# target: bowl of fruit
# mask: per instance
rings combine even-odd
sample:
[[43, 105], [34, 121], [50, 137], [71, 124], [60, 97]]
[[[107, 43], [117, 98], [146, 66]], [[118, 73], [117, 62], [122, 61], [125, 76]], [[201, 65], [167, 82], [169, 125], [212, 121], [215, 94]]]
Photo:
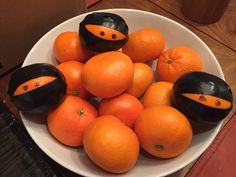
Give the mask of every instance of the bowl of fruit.
[[9, 83], [8, 92], [13, 102], [21, 111], [22, 121], [29, 134], [38, 146], [52, 159], [69, 170], [84, 176], [128, 176], [143, 176], [148, 177], [168, 175], [186, 166], [200, 156], [212, 142], [219, 131], [223, 121], [232, 110], [232, 93], [230, 88], [224, 80], [223, 72], [215, 56], [203, 41], [188, 29], [174, 21], [156, 14], [139, 10], [125, 9], [106, 9], [98, 11], [86, 13], [68, 20], [55, 27], [41, 38], [30, 51], [25, 60], [22, 67], [13, 74]]

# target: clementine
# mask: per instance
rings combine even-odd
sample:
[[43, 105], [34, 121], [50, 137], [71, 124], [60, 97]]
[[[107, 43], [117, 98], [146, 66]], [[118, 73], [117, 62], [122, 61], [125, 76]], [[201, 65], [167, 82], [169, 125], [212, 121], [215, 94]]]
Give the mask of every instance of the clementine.
[[141, 146], [145, 151], [154, 156], [162, 158], [170, 158], [175, 157], [179, 155], [184, 152], [189, 145], [192, 139], [192, 129], [190, 124], [187, 118], [181, 112], [174, 108], [169, 106], [153, 106], [155, 107], [145, 108], [141, 115], [137, 120], [135, 124], [135, 133], [137, 134]]
[[102, 100], [98, 109], [99, 115], [112, 115], [118, 118], [128, 126], [131, 128], [133, 128], [133, 126], [136, 120], [140, 115], [143, 110], [143, 107], [140, 101], [135, 97], [129, 94], [125, 93], [123, 94], [122, 94], [112, 98], [107, 98]]
[[98, 97], [106, 98], [113, 97], [120, 94], [126, 90], [132, 81], [134, 73], [134, 67], [132, 62], [130, 58], [126, 55], [121, 52], [117, 51], [112, 51], [108, 52], [101, 53], [93, 57], [85, 63], [82, 73], [82, 83], [86, 90], [87, 90], [92, 94]]
[[115, 117], [110, 115], [108, 115], [99, 117], [88, 126], [84, 133], [83, 140], [84, 149], [87, 154], [92, 161], [96, 164], [103, 169], [113, 173], [121, 173], [129, 171], [136, 163], [139, 153], [139, 143], [137, 137], [133, 131], [128, 127], [123, 124], [120, 120]]
[[157, 29], [153, 28], [143, 28], [136, 31], [132, 32], [129, 36], [128, 42], [122, 47], [122, 52], [128, 55], [133, 61], [134, 62], [146, 62], [157, 58], [163, 51], [165, 47], [165, 40], [162, 33]]
[[92, 57], [93, 53], [92, 51], [85, 49], [83, 45], [81, 44], [78, 33], [76, 32], [67, 31], [58, 35], [55, 40], [53, 46], [53, 52], [55, 57], [60, 63], [71, 60], [84, 61], [85, 61], [91, 57]]
[[84, 131], [87, 127], [97, 116], [97, 112], [95, 108], [89, 103], [85, 100], [79, 97], [67, 95], [65, 99], [56, 109], [52, 111], [48, 114], [47, 123], [49, 132], [60, 142], [65, 145], [67, 145], [73, 147], [81, 146], [82, 144], [82, 136], [84, 132]]
[[130, 94], [138, 98], [142, 97], [146, 90], [151, 84], [154, 78], [154, 75], [151, 67], [148, 65], [144, 63], [134, 63], [134, 75], [133, 80], [126, 91], [125, 92]]
[[173, 83], [170, 82], [158, 81], [149, 86], [144, 95], [142, 100], [144, 108], [147, 108], [153, 106], [166, 105], [170, 106], [172, 105], [171, 101], [171, 97], [172, 91]]
[[202, 69], [202, 64], [201, 60], [196, 52], [191, 48], [184, 46], [176, 46], [178, 47], [171, 48], [167, 50], [161, 55], [157, 61], [156, 69], [159, 80], [163, 81], [174, 82], [182, 75], [188, 72], [195, 71], [201, 71]]
[[63, 74], [66, 80], [67, 86], [67, 93], [68, 95], [79, 96], [83, 98], [87, 98], [89, 95], [89, 94], [84, 88], [82, 85], [81, 79], [81, 75], [84, 64], [80, 62], [76, 61], [68, 61], [63, 63], [62, 63], [57, 66], [57, 67]]

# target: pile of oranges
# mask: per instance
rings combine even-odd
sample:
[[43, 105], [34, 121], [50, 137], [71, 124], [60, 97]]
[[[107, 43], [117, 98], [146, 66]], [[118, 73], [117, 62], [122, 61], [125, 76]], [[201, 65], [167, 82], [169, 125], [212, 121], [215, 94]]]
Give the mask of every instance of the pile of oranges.
[[[165, 40], [163, 35], [158, 29], [150, 28], [143, 28], [129, 34], [129, 39], [120, 51], [111, 51], [96, 53], [87, 49], [82, 44], [77, 32], [64, 32], [57, 36], [54, 42], [53, 51], [55, 57], [59, 63], [57, 67], [63, 74], [67, 83], [67, 95], [60, 105], [55, 109], [49, 112], [47, 121], [48, 129], [52, 136], [65, 145], [72, 147], [83, 147], [84, 151], [93, 162], [103, 169], [113, 173], [123, 173], [133, 168], [138, 158], [140, 147], [148, 153], [156, 157], [163, 158], [170, 158], [175, 157], [184, 152], [190, 143], [192, 138], [192, 128], [187, 118], [179, 111], [172, 106], [171, 99], [171, 95], [173, 83], [183, 74], [190, 71], [200, 71], [202, 68], [201, 60], [193, 49], [183, 46], [179, 46], [165, 50]], [[156, 69], [155, 74], [147, 62], [157, 60]]]

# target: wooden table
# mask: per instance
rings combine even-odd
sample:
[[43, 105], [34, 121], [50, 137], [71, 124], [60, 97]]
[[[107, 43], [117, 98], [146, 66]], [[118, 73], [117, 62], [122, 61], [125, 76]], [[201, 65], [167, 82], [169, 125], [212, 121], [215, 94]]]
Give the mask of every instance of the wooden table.
[[[230, 85], [234, 95], [234, 111], [236, 104], [236, 12], [236, 0], [232, 0], [226, 10], [221, 20], [216, 23], [212, 24], [204, 25], [193, 22], [184, 17], [181, 11], [181, 0], [119, 0], [104, 0], [87, 9], [90, 11], [107, 8], [127, 8], [138, 9], [148, 11], [165, 16], [183, 25], [189, 29], [202, 39], [209, 47], [215, 55], [223, 70], [227, 83]], [[19, 117], [18, 111], [16, 107], [11, 103], [6, 91], [11, 72], [9, 73], [1, 78], [0, 79], [0, 97], [6, 100], [12, 112]], [[53, 163], [54, 168], [60, 172], [62, 176], [67, 177], [78, 177], [78, 175], [74, 174], [59, 166]], [[169, 176], [170, 177], [182, 177], [186, 174], [193, 163], [181, 170]]]

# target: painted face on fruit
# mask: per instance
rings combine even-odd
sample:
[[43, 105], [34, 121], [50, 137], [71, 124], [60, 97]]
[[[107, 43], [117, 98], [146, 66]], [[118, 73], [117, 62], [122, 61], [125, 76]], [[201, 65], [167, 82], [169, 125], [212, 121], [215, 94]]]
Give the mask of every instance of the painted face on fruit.
[[204, 105], [207, 106], [214, 108], [221, 109], [227, 109], [231, 107], [231, 103], [228, 101], [224, 99], [214, 96], [201, 94], [187, 93], [185, 93], [181, 94], [185, 97], [186, 97], [194, 101]]
[[14, 96], [20, 95], [36, 89], [52, 82], [56, 79], [56, 77], [50, 76], [40, 76], [42, 77], [35, 78], [27, 81], [18, 86], [15, 91], [13, 95]]
[[113, 41], [117, 41], [125, 39], [127, 37], [124, 34], [114, 29], [99, 25], [97, 25], [89, 24], [85, 26], [87, 30], [97, 37], [105, 40]]

